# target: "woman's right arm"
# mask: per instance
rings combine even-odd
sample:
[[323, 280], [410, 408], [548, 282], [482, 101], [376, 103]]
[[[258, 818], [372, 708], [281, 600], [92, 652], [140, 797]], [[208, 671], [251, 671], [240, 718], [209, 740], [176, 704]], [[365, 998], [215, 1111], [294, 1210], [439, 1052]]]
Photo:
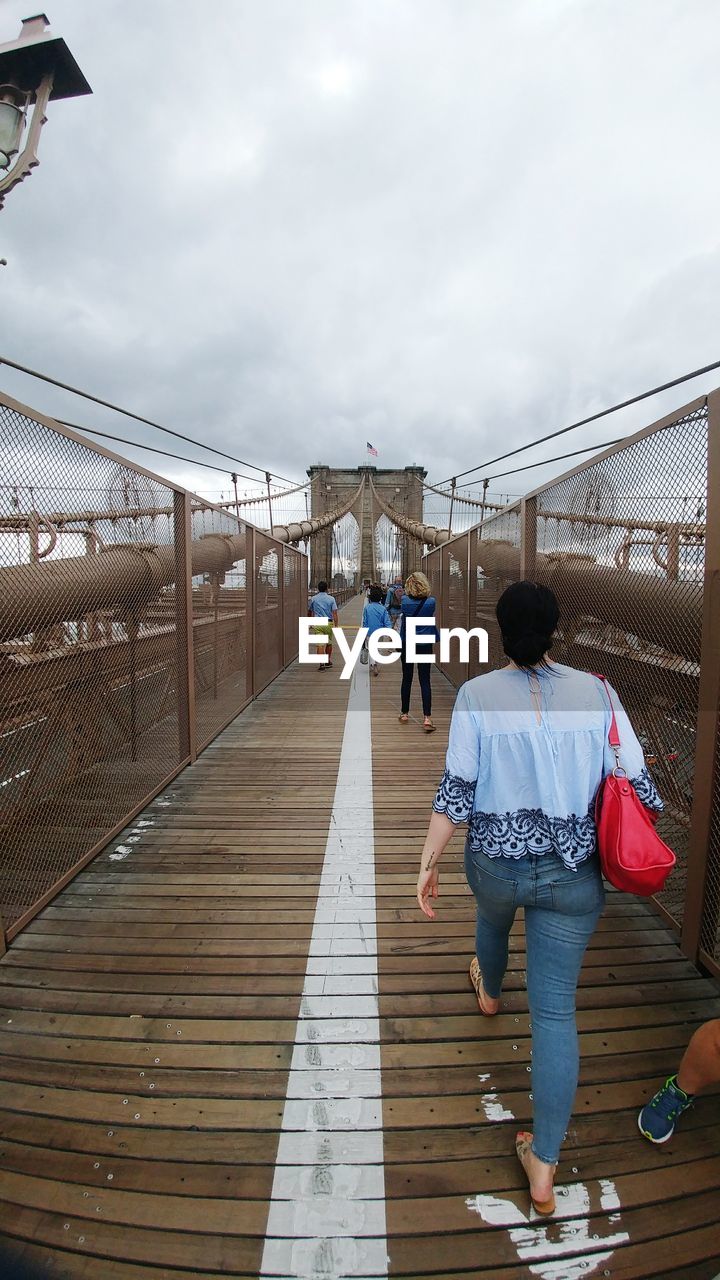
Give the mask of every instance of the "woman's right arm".
[[480, 760], [480, 737], [476, 720], [470, 708], [466, 685], [459, 690], [452, 716], [445, 769], [433, 803], [433, 810], [421, 857], [417, 888], [417, 898], [421, 909], [429, 919], [435, 918], [428, 899], [438, 897], [438, 862], [457, 825], [468, 821], [472, 813]]

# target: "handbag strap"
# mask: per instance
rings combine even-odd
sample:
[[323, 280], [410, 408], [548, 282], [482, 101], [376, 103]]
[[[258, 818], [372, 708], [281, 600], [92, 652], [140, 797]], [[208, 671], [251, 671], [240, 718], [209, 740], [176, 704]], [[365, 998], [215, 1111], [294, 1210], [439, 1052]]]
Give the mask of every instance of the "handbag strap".
[[608, 742], [614, 753], [616, 762], [616, 768], [620, 768], [620, 738], [613, 704], [607, 688], [607, 677], [599, 673], [591, 673], [602, 682], [603, 688], [610, 707], [611, 715], [611, 721], [608, 733]]

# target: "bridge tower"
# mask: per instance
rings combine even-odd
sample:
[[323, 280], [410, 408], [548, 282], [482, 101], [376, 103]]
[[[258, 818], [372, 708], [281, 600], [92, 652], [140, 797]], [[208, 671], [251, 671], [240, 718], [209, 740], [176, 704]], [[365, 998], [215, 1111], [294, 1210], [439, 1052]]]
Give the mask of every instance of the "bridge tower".
[[[351, 509], [360, 529], [360, 579], [377, 579], [375, 528], [382, 513], [372, 494], [371, 481], [383, 501], [399, 513], [419, 521], [423, 518], [423, 481], [428, 473], [423, 467], [415, 465], [396, 470], [367, 466], [355, 468], [338, 469], [319, 463], [307, 468], [311, 483], [311, 517], [319, 516], [348, 500], [366, 480], [361, 495]], [[333, 533], [331, 529], [314, 536], [312, 577], [315, 581], [324, 577], [331, 583]], [[400, 558], [398, 570], [405, 577], [420, 566], [422, 546], [413, 538], [398, 529], [400, 544]]]

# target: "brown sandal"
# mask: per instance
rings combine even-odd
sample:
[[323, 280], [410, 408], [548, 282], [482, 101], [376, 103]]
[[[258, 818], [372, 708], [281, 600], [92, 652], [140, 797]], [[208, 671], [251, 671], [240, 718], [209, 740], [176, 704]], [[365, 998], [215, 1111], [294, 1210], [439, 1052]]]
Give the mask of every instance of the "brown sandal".
[[[516, 1134], [516, 1154], [529, 1181], [529, 1175], [523, 1159], [531, 1149], [533, 1137], [531, 1133], [521, 1131]], [[531, 1203], [536, 1212], [541, 1216], [548, 1217], [554, 1213], [556, 1208], [554, 1193], [546, 1200], [540, 1201], [535, 1199], [530, 1191]]]
[[484, 1005], [484, 1000], [488, 998], [484, 988], [482, 976], [477, 958], [473, 956], [469, 969], [469, 980], [475, 991], [479, 1009], [483, 1015], [489, 1017], [496, 1016], [498, 1010], [491, 1011]]

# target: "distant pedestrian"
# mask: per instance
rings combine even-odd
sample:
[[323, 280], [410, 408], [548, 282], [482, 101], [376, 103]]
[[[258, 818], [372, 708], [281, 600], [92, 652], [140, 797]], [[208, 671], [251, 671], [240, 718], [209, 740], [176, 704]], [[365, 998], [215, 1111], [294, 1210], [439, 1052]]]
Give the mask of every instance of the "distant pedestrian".
[[[383, 602], [382, 588], [373, 586], [370, 590], [369, 602], [363, 607], [362, 626], [368, 629], [367, 643], [374, 632], [384, 628], [388, 630], [392, 628], [391, 618]], [[373, 676], [379, 676], [379, 663], [370, 661], [370, 670]]]
[[670, 1076], [662, 1087], [642, 1109], [638, 1117], [638, 1127], [645, 1138], [656, 1144], [662, 1144], [672, 1136], [677, 1120], [693, 1103], [697, 1094], [720, 1083], [720, 1018], [707, 1021], [693, 1035], [684, 1054], [676, 1074]]
[[335, 598], [327, 593], [327, 582], [322, 580], [318, 582], [318, 591], [309, 601], [308, 616], [312, 616], [321, 620], [321, 624], [313, 628], [314, 635], [327, 635], [327, 644], [323, 647], [319, 647], [319, 654], [325, 653], [328, 657], [328, 662], [319, 664], [318, 670], [323, 671], [332, 666], [332, 650], [333, 626], [338, 626], [338, 612]]
[[401, 621], [402, 613], [401, 603], [404, 592], [402, 577], [398, 575], [388, 589], [385, 601], [385, 606], [389, 613], [394, 629], [399, 629]]
[[[431, 596], [429, 581], [422, 572], [413, 572], [405, 582], [405, 592], [401, 600], [401, 618], [400, 633], [402, 642], [401, 657], [402, 674], [400, 723], [408, 723], [412, 682], [416, 664], [421, 693], [423, 713], [423, 730], [431, 734], [435, 729], [431, 715], [431, 699], [430, 664], [407, 658], [407, 624], [409, 619], [436, 618], [436, 600]], [[436, 620], [434, 624], [418, 623], [416, 627], [416, 650], [430, 653], [437, 638]]]

